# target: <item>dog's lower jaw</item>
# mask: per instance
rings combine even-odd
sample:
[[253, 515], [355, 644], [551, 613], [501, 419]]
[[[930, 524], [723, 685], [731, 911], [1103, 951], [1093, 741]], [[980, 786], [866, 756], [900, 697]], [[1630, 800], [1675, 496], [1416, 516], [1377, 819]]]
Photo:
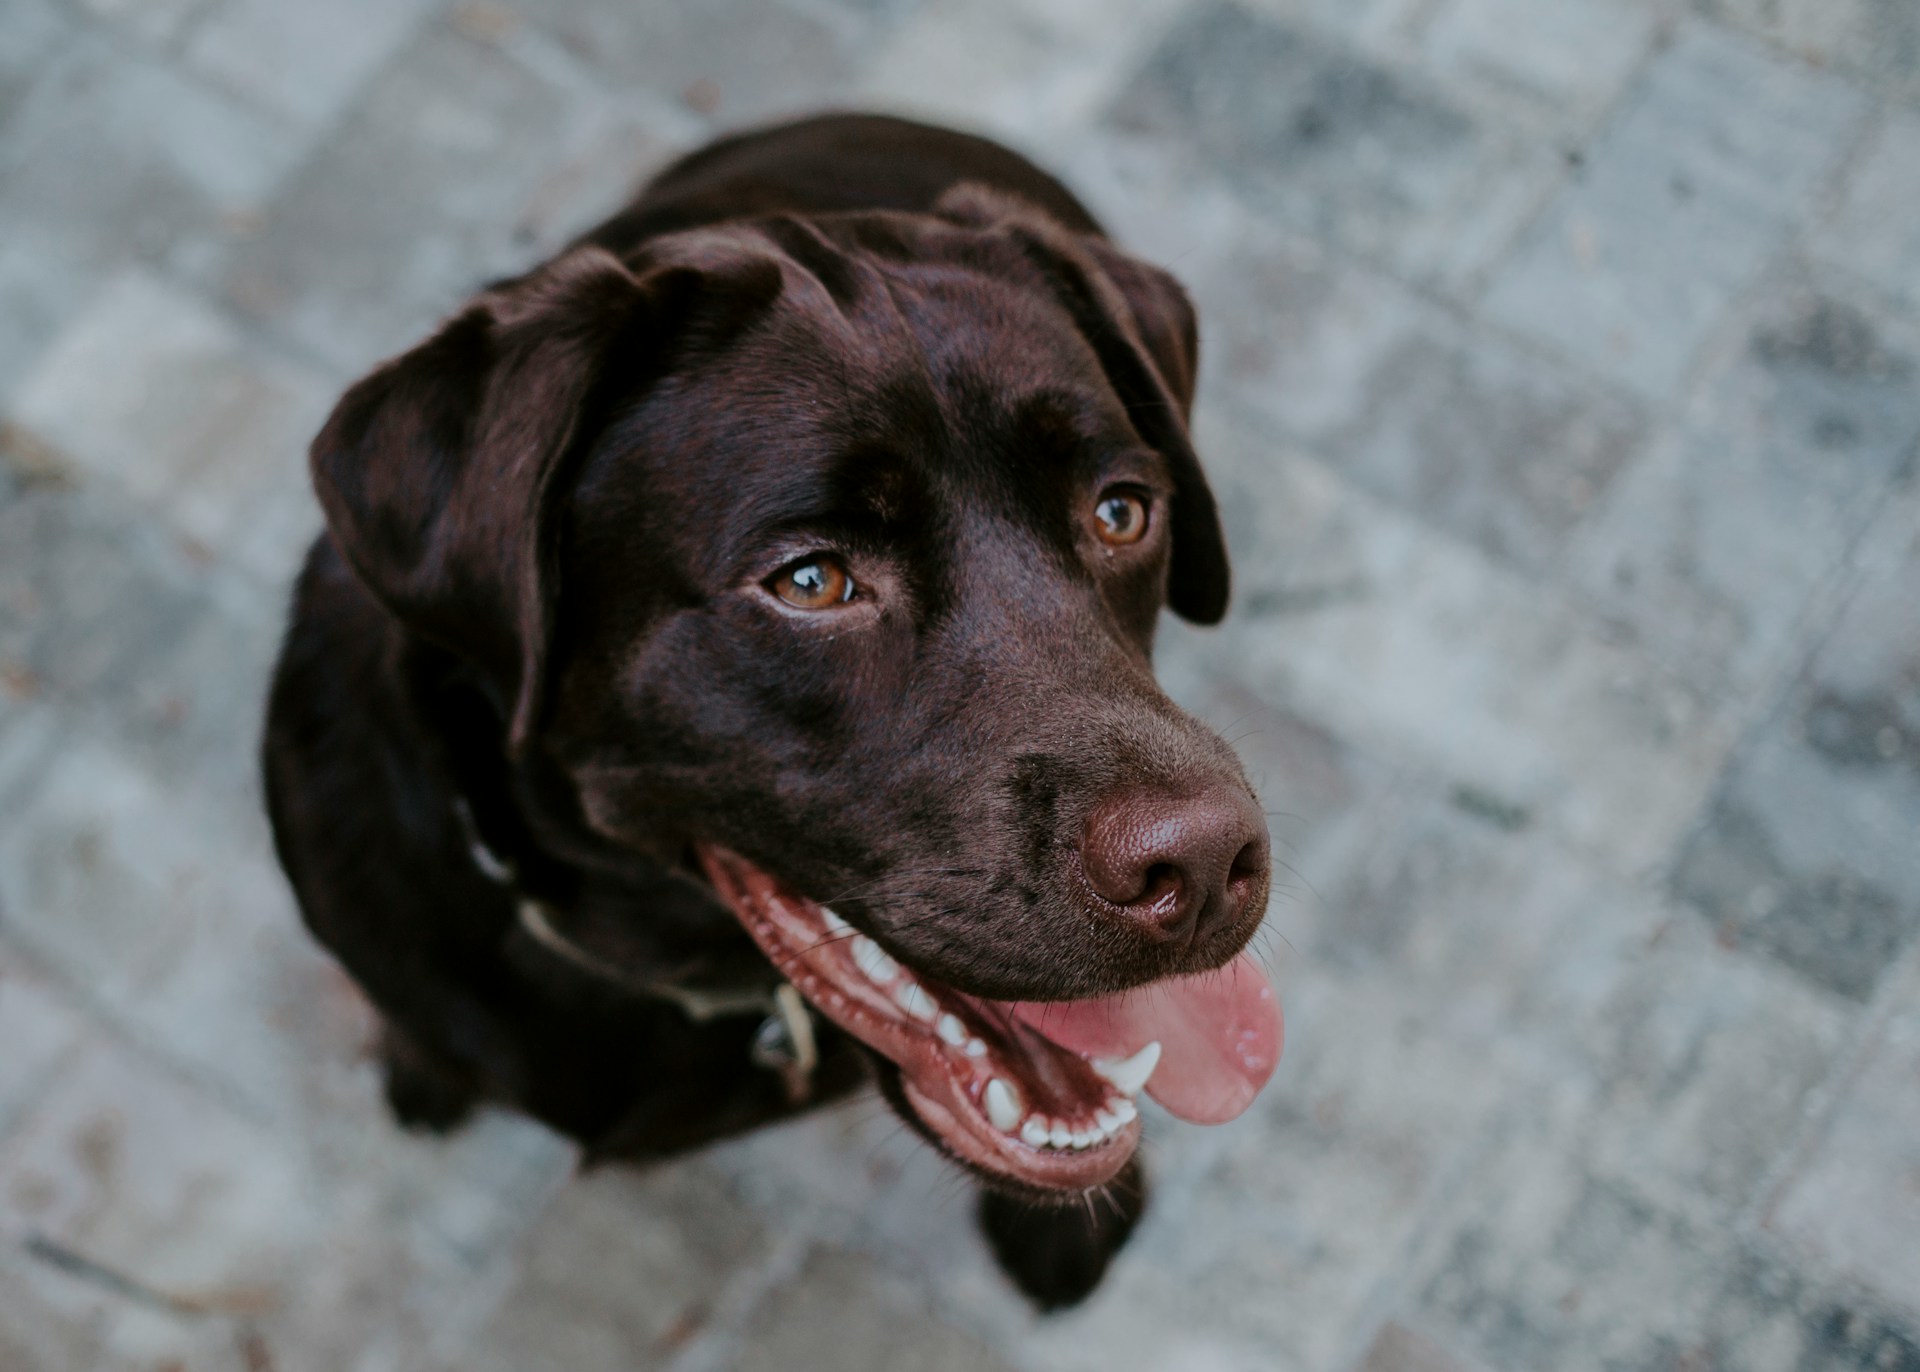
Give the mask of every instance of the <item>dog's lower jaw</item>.
[[899, 1070], [880, 1054], [867, 1050], [882, 1095], [910, 1128], [980, 1181], [977, 1220], [998, 1265], [1041, 1313], [1048, 1313], [1077, 1305], [1093, 1292], [1145, 1212], [1148, 1191], [1145, 1169], [1137, 1151], [1110, 1181], [1085, 1191], [1069, 1193], [1022, 1186], [999, 1174], [987, 1172], [952, 1153], [906, 1102]]

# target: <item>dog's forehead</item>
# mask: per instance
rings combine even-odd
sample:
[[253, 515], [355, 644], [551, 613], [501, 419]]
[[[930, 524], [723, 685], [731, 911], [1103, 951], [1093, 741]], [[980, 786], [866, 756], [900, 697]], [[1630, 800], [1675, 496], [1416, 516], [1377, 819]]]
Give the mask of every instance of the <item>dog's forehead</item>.
[[715, 540], [743, 539], [764, 528], [855, 521], [871, 525], [927, 518], [929, 507], [971, 503], [1021, 504], [1106, 452], [1145, 450], [1086, 337], [1031, 278], [941, 256], [887, 257], [822, 243], [809, 257], [781, 251], [782, 289], [757, 327], [657, 382], [615, 446], [630, 480], [646, 482], [689, 513], [727, 507], [733, 518], [701, 527]]

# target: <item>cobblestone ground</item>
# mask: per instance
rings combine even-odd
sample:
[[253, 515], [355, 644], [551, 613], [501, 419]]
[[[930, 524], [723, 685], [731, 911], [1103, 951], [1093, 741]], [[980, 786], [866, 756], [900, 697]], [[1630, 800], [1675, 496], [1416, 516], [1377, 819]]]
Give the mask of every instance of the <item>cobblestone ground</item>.
[[[0, 0], [0, 1366], [8, 1372], [377, 1372], [768, 1368], [1297, 1369], [1307, 1372], [1920, 1369], [1920, 4], [1906, 0], [537, 0]], [[1251, 1115], [1209, 1132], [1151, 1121], [1159, 1204], [1125, 1260], [1082, 1312], [1039, 1321], [1001, 1284], [970, 1227], [966, 1189], [870, 1102], [651, 1172], [575, 1175], [571, 1150], [523, 1121], [492, 1116], [447, 1143], [401, 1137], [380, 1110], [362, 1004], [300, 929], [268, 850], [251, 756], [289, 573], [316, 522], [301, 453], [338, 389], [489, 276], [548, 252], [669, 156], [735, 123], [824, 104], [900, 108], [998, 132], [1069, 177], [1128, 243], [1189, 281], [1206, 325], [1199, 435], [1229, 516], [1239, 598], [1220, 631], [1167, 630], [1162, 670], [1178, 696], [1237, 739], [1263, 788], [1291, 872], [1265, 939], [1291, 1017], [1288, 1061]]]

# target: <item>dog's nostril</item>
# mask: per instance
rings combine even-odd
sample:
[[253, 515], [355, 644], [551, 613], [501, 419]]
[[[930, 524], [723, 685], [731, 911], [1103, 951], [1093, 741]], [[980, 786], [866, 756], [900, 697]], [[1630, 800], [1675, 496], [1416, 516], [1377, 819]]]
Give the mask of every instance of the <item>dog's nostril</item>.
[[1178, 867], [1170, 863], [1155, 863], [1146, 869], [1142, 891], [1130, 903], [1158, 906], [1170, 897], [1178, 897], [1182, 883], [1182, 876]]
[[1265, 844], [1257, 838], [1246, 843], [1235, 857], [1229, 871], [1228, 878], [1229, 886], [1237, 887], [1264, 875], [1268, 865]]

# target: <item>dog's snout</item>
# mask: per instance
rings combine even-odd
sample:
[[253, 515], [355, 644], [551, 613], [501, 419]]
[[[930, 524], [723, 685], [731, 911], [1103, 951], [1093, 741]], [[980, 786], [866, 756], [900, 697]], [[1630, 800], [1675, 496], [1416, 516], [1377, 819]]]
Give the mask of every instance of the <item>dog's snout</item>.
[[1158, 939], [1200, 942], [1215, 930], [1235, 926], [1256, 901], [1263, 905], [1269, 878], [1268, 840], [1262, 811], [1247, 792], [1222, 783], [1180, 794], [1148, 789], [1126, 790], [1107, 797], [1090, 815], [1081, 844], [1082, 867], [1091, 890], [1106, 904]]

